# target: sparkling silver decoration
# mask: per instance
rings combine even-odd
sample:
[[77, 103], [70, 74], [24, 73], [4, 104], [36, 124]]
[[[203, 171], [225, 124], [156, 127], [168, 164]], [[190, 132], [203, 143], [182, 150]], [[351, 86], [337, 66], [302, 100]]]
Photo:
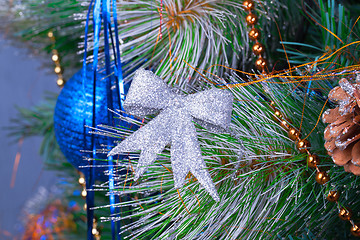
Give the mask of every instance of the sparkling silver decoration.
[[136, 71], [130, 88], [124, 103], [124, 107], [128, 113], [139, 116], [143, 116], [156, 113], [160, 111], [159, 115], [147, 124], [139, 129], [112, 149], [108, 155], [112, 155], [141, 150], [139, 161], [135, 173], [135, 180], [137, 180], [156, 159], [157, 155], [161, 153], [167, 144], [171, 144], [171, 161], [175, 184], [175, 188], [181, 188], [184, 184], [185, 178], [189, 171], [193, 174], [215, 201], [220, 201], [220, 199], [204, 162], [197, 136], [195, 127], [192, 120], [211, 130], [219, 133], [227, 131], [231, 121], [231, 117], [233, 98], [232, 94], [228, 91], [214, 88], [185, 96], [179, 95], [175, 93], [167, 86], [163, 80], [150, 71], [140, 69]]

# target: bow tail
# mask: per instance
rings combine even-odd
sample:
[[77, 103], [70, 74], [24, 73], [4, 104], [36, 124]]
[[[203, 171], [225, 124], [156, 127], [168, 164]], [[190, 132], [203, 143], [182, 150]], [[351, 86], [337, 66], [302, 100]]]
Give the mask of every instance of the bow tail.
[[151, 150], [150, 148], [141, 151], [139, 159], [137, 166], [135, 170], [135, 174], [134, 179], [135, 181], [139, 179], [139, 177], [143, 175], [143, 173], [147, 170], [150, 165], [154, 163], [157, 157], [157, 155], [161, 153], [164, 148], [166, 144], [160, 144], [157, 146], [152, 146]]
[[114, 148], [110, 151], [109, 155], [121, 154], [125, 152], [132, 152], [136, 151], [141, 150], [139, 160], [137, 166], [135, 170], [135, 175], [134, 179], [137, 180], [157, 158], [157, 155], [161, 153], [166, 145], [170, 142], [170, 134], [169, 127], [170, 115], [165, 111], [159, 115], [146, 125], [142, 127], [136, 131], [131, 135], [121, 142]]
[[190, 115], [182, 116], [181, 120], [178, 120], [173, 124], [172, 129], [173, 129], [172, 134], [171, 159], [172, 165], [175, 184], [175, 188], [181, 188], [185, 182], [185, 178], [189, 171], [195, 176], [200, 183], [205, 189], [216, 201], [220, 201], [220, 199], [215, 188], [210, 175], [206, 169], [206, 165], [203, 159], [197, 136], [195, 127], [191, 120], [192, 120]]
[[179, 146], [179, 148], [175, 147], [180, 144], [172, 142], [171, 153], [171, 161], [173, 173], [174, 183], [175, 188], [181, 188], [184, 184], [186, 175], [187, 175], [190, 170], [189, 166], [184, 162], [183, 152]]
[[206, 190], [215, 201], [219, 202], [220, 200], [220, 198], [214, 185], [212, 181], [212, 179], [209, 173], [206, 169], [190, 169], [191, 173], [195, 176], [200, 183], [202, 185], [203, 185]]

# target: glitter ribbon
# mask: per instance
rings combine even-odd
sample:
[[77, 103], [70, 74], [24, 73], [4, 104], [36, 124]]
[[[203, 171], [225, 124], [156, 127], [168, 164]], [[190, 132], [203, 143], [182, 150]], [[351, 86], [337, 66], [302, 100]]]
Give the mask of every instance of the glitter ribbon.
[[130, 152], [141, 150], [140, 156], [136, 170], [134, 179], [137, 180], [156, 159], [157, 155], [161, 153], [167, 144], [171, 144], [171, 161], [175, 184], [175, 188], [181, 188], [184, 184], [185, 178], [189, 171], [193, 174], [204, 187], [207, 192], [212, 196], [214, 200], [219, 201], [220, 199], [204, 162], [199, 143], [197, 139], [196, 129], [192, 121], [196, 122], [212, 131], [220, 133], [226, 132], [231, 122], [231, 117], [233, 98], [232, 94], [228, 90], [213, 89], [202, 91], [191, 95], [183, 96], [175, 93], [167, 86], [163, 80], [150, 71], [139, 69], [136, 72], [125, 101], [124, 106], [125, 110], [131, 114], [141, 116], [152, 114], [160, 112], [154, 119], [131, 135], [110, 151], [109, 155], [119, 154], [125, 152]]

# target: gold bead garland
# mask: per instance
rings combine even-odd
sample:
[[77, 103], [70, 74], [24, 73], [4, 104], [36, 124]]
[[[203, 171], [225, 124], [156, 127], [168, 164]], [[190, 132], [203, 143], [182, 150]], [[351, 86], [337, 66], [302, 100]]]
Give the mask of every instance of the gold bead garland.
[[335, 191], [330, 191], [328, 194], [327, 199], [328, 201], [333, 202], [337, 202], [340, 196], [339, 192]]
[[257, 24], [258, 20], [258, 19], [257, 15], [252, 12], [255, 6], [254, 2], [251, 0], [246, 0], [243, 2], [243, 6], [246, 11], [248, 11], [248, 15], [246, 17], [246, 21], [247, 25], [251, 27], [251, 29], [248, 34], [250, 40], [255, 41], [255, 42], [252, 48], [253, 53], [258, 57], [255, 63], [256, 68], [261, 71], [264, 72], [267, 67], [267, 63], [266, 59], [262, 56], [265, 51], [265, 46], [261, 43], [258, 41], [261, 37], [260, 29], [259, 31], [255, 26]]
[[263, 54], [265, 49], [263, 44], [262, 44], [258, 42], [256, 42], [253, 46], [252, 48], [253, 52], [255, 55], [259, 55]]
[[[307, 163], [308, 167], [316, 169], [315, 179], [317, 183], [323, 185], [327, 183], [330, 179], [330, 178], [326, 171], [320, 169], [318, 166], [320, 163], [320, 159], [316, 154], [310, 153], [309, 149], [311, 146], [309, 141], [305, 139], [301, 139], [301, 135], [300, 131], [293, 127], [290, 127], [291, 121], [284, 118], [280, 110], [275, 107], [275, 102], [270, 100], [270, 105], [274, 111], [274, 115], [275, 119], [279, 122], [281, 127], [288, 132], [289, 138], [294, 141], [298, 150], [302, 153], [307, 153]], [[266, 59], [261, 56], [265, 51], [265, 46], [257, 41], [260, 39], [261, 35], [260, 31], [254, 26], [258, 21], [258, 17], [252, 12], [255, 6], [254, 2], [251, 0], [245, 0], [243, 3], [244, 9], [249, 12], [246, 18], [246, 23], [252, 28], [249, 32], [249, 36], [250, 40], [255, 41], [255, 43], [252, 48], [253, 53], [259, 58], [255, 62], [255, 67], [259, 70], [264, 74], [267, 67], [267, 63]], [[338, 205], [339, 213], [339, 218], [345, 221], [349, 221], [352, 226], [350, 231], [355, 237], [360, 237], [360, 223], [354, 223], [352, 219], [351, 220], [352, 214], [350, 208], [341, 207], [338, 201], [340, 197], [340, 192], [333, 190], [328, 193], [326, 199], [330, 202], [334, 202]]]
[[315, 179], [317, 183], [321, 184], [322, 185], [323, 185], [329, 181], [330, 179], [327, 173], [328, 172], [318, 170], [316, 173]]
[[259, 30], [255, 28], [252, 28], [249, 32], [248, 37], [249, 35], [249, 38], [253, 41], [259, 40], [261, 38], [261, 34]]
[[310, 154], [309, 156], [308, 154], [307, 161], [308, 167], [312, 168], [316, 168], [317, 165], [321, 163], [320, 162], [319, 157], [315, 154]]
[[51, 58], [52, 60], [55, 64], [54, 72], [56, 73], [58, 77], [57, 82], [56, 82], [59, 87], [63, 87], [65, 83], [65, 81], [62, 74], [63, 70], [60, 63], [60, 58], [57, 50], [55, 48], [54, 50], [55, 44], [55, 40], [56, 42], [54, 35], [52, 31], [49, 31], [47, 35], [52, 42], [53, 44], [52, 56]]
[[345, 221], [350, 221], [352, 216], [352, 212], [351, 209], [343, 207], [341, 207], [338, 216], [339, 214], [339, 218]]
[[360, 223], [354, 223], [350, 230], [352, 234], [356, 237], [360, 237]]
[[[295, 141], [296, 146], [300, 153], [307, 153], [307, 166], [310, 168], [315, 168], [316, 170], [315, 179], [317, 183], [323, 185], [327, 183], [330, 179], [330, 178], [326, 171], [320, 169], [318, 166], [320, 163], [320, 159], [316, 154], [310, 153], [309, 149], [311, 145], [309, 141], [305, 139], [301, 139], [301, 132], [295, 128], [290, 126], [291, 122], [290, 120], [284, 118], [280, 110], [275, 107], [275, 101], [270, 101], [269, 103], [273, 110], [275, 119], [277, 120], [282, 128], [287, 131], [288, 135], [291, 140]], [[252, 48], [253, 53], [259, 58], [255, 62], [255, 66], [259, 71], [260, 69], [264, 75], [266, 73], [265, 69], [267, 68], [267, 61], [262, 55], [265, 51], [265, 46], [258, 41], [261, 37], [261, 32], [254, 26], [258, 21], [258, 17], [251, 11], [254, 9], [255, 5], [253, 0], [243, 0], [243, 6], [246, 11], [248, 11], [248, 15], [246, 17], [246, 22], [251, 28], [248, 34], [250, 40], [255, 41], [255, 43]], [[345, 221], [349, 221], [352, 226], [350, 230], [353, 235], [360, 238], [360, 223], [356, 223], [351, 219], [352, 215], [350, 208], [341, 207], [338, 201], [340, 197], [340, 193], [332, 189], [325, 198], [330, 202], [334, 202], [338, 205], [339, 213], [339, 218]]]
[[[307, 153], [307, 164], [309, 168], [315, 168], [316, 170], [315, 179], [318, 184], [323, 185], [327, 183], [331, 179], [326, 171], [320, 169], [318, 166], [320, 164], [320, 160], [318, 156], [314, 154], [309, 151], [310, 146], [310, 142], [306, 140], [301, 139], [301, 135], [300, 131], [293, 127], [289, 127], [288, 122], [290, 121], [284, 120], [282, 112], [274, 107], [275, 103], [271, 100], [270, 105], [274, 112], [274, 116], [276, 116], [284, 129], [287, 130], [289, 138], [294, 141], [295, 141], [297, 149], [302, 153]], [[350, 208], [346, 207], [341, 207], [338, 201], [340, 197], [340, 193], [332, 189], [325, 198], [330, 202], [334, 202], [338, 205], [339, 213], [338, 215], [340, 219], [350, 222], [352, 226], [350, 230], [353, 235], [360, 238], [360, 223], [354, 223], [352, 219], [352, 212]], [[286, 125], [282, 123], [285, 121]]]

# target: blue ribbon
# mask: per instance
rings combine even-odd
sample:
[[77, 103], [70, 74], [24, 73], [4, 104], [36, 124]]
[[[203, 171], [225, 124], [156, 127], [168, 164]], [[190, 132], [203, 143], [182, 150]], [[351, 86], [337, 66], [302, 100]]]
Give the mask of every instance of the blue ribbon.
[[[105, 61], [105, 65], [107, 80], [107, 98], [108, 106], [111, 110], [113, 107], [112, 101], [113, 101], [111, 89], [111, 85], [112, 81], [110, 57], [109, 32], [110, 31], [109, 26], [111, 21], [110, 14], [110, 0], [102, 0], [102, 12], [104, 24], [103, 28], [104, 30], [104, 45]], [[110, 211], [111, 215], [115, 215], [115, 197], [113, 192], [114, 190], [114, 178], [113, 173], [114, 169], [113, 164], [113, 158], [108, 156], [109, 183], [109, 188], [110, 194], [109, 198], [110, 204]], [[116, 230], [114, 221], [111, 221], [112, 240], [115, 240], [116, 234]], [[112, 122], [113, 117], [111, 112], [109, 112], [108, 117], [108, 122]], [[111, 144], [110, 138], [108, 146]]]
[[[91, 0], [88, 10], [87, 15], [85, 29], [84, 47], [83, 66], [82, 72], [83, 82], [82, 87], [83, 85], [84, 99], [86, 103], [86, 96], [85, 92], [86, 90], [85, 86], [85, 82], [87, 78], [86, 64], [87, 52], [88, 30], [90, 15], [93, 4], [93, 0]], [[88, 240], [93, 240], [93, 236], [92, 232], [93, 222], [94, 213], [93, 212], [92, 207], [94, 207], [94, 192], [87, 192], [86, 200], [87, 208], [87, 236]], [[93, 163], [91, 160], [89, 171], [87, 175], [86, 184], [86, 188], [89, 189], [93, 186], [94, 182], [94, 172]], [[87, 139], [85, 126], [86, 124], [84, 115], [84, 128], [83, 132], [84, 142], [86, 145]], [[95, 112], [94, 110], [95, 104], [93, 104], [93, 117], [92, 122], [95, 126]], [[92, 135], [91, 139], [92, 149], [94, 149], [94, 138]], [[95, 90], [95, 78], [94, 80], [94, 92]], [[93, 158], [96, 156], [93, 150]], [[88, 147], [84, 146], [85, 150]]]
[[[100, 1], [96, 0], [93, 11], [93, 17], [94, 37], [94, 41], [93, 64], [93, 88], [92, 111], [92, 127], [95, 128], [96, 126], [96, 87], [97, 67], [98, 61], [99, 39], [100, 29], [101, 25], [100, 10]], [[93, 225], [93, 217], [94, 213], [92, 209], [94, 206], [94, 192], [90, 191], [87, 195], [87, 198], [90, 204], [91, 205], [87, 205], [87, 213], [88, 235], [88, 239], [91, 240], [93, 239], [92, 231]], [[87, 182], [87, 188], [89, 189], [93, 187], [94, 183], [94, 169], [92, 166], [94, 162], [90, 161], [90, 171], [89, 178]], [[91, 137], [92, 155], [92, 159], [96, 159], [96, 150], [94, 136], [92, 133]]]
[[[97, 72], [100, 34], [102, 21], [103, 19], [104, 39], [105, 67], [107, 79], [107, 100], [108, 106], [111, 110], [113, 107], [113, 102], [112, 91], [111, 89], [113, 76], [111, 72], [110, 46], [109, 41], [109, 34], [110, 32], [114, 53], [115, 51], [115, 64], [114, 73], [117, 89], [119, 106], [123, 111], [124, 87], [120, 51], [116, 7], [116, 0], [91, 0], [87, 14], [85, 30], [83, 65], [83, 87], [85, 93], [85, 82], [87, 78], [86, 67], [88, 33], [88, 31], [91, 9], [93, 9], [93, 28], [94, 36], [93, 59], [92, 67], [93, 75], [92, 122], [91, 127], [96, 128], [96, 90]], [[115, 205], [117, 201], [113, 192], [114, 190], [114, 174], [113, 158], [109, 156], [108, 161], [110, 198], [109, 196], [111, 214], [115, 214]], [[87, 234], [89, 240], [93, 240], [92, 230], [94, 213], [92, 209], [94, 206], [94, 192], [90, 191], [87, 195], [87, 219], [88, 229]], [[87, 177], [86, 185], [87, 189], [92, 189], [94, 182], [94, 173], [93, 162], [90, 161], [89, 173]], [[91, 140], [92, 158], [96, 160], [96, 151], [94, 135], [91, 135]], [[115, 240], [116, 232], [115, 223], [111, 222], [112, 234], [112, 239]], [[112, 36], [111, 27], [114, 27], [115, 31], [115, 45]], [[114, 25], [111, 24], [111, 14], [110, 9], [112, 6]], [[109, 113], [108, 118], [109, 122], [112, 122], [113, 118], [112, 113]], [[117, 228], [120, 232], [120, 224], [118, 223]], [[84, 129], [84, 139], [86, 139], [86, 132]], [[116, 46], [116, 50], [114, 49], [114, 45]], [[118, 239], [121, 239], [120, 234]]]

